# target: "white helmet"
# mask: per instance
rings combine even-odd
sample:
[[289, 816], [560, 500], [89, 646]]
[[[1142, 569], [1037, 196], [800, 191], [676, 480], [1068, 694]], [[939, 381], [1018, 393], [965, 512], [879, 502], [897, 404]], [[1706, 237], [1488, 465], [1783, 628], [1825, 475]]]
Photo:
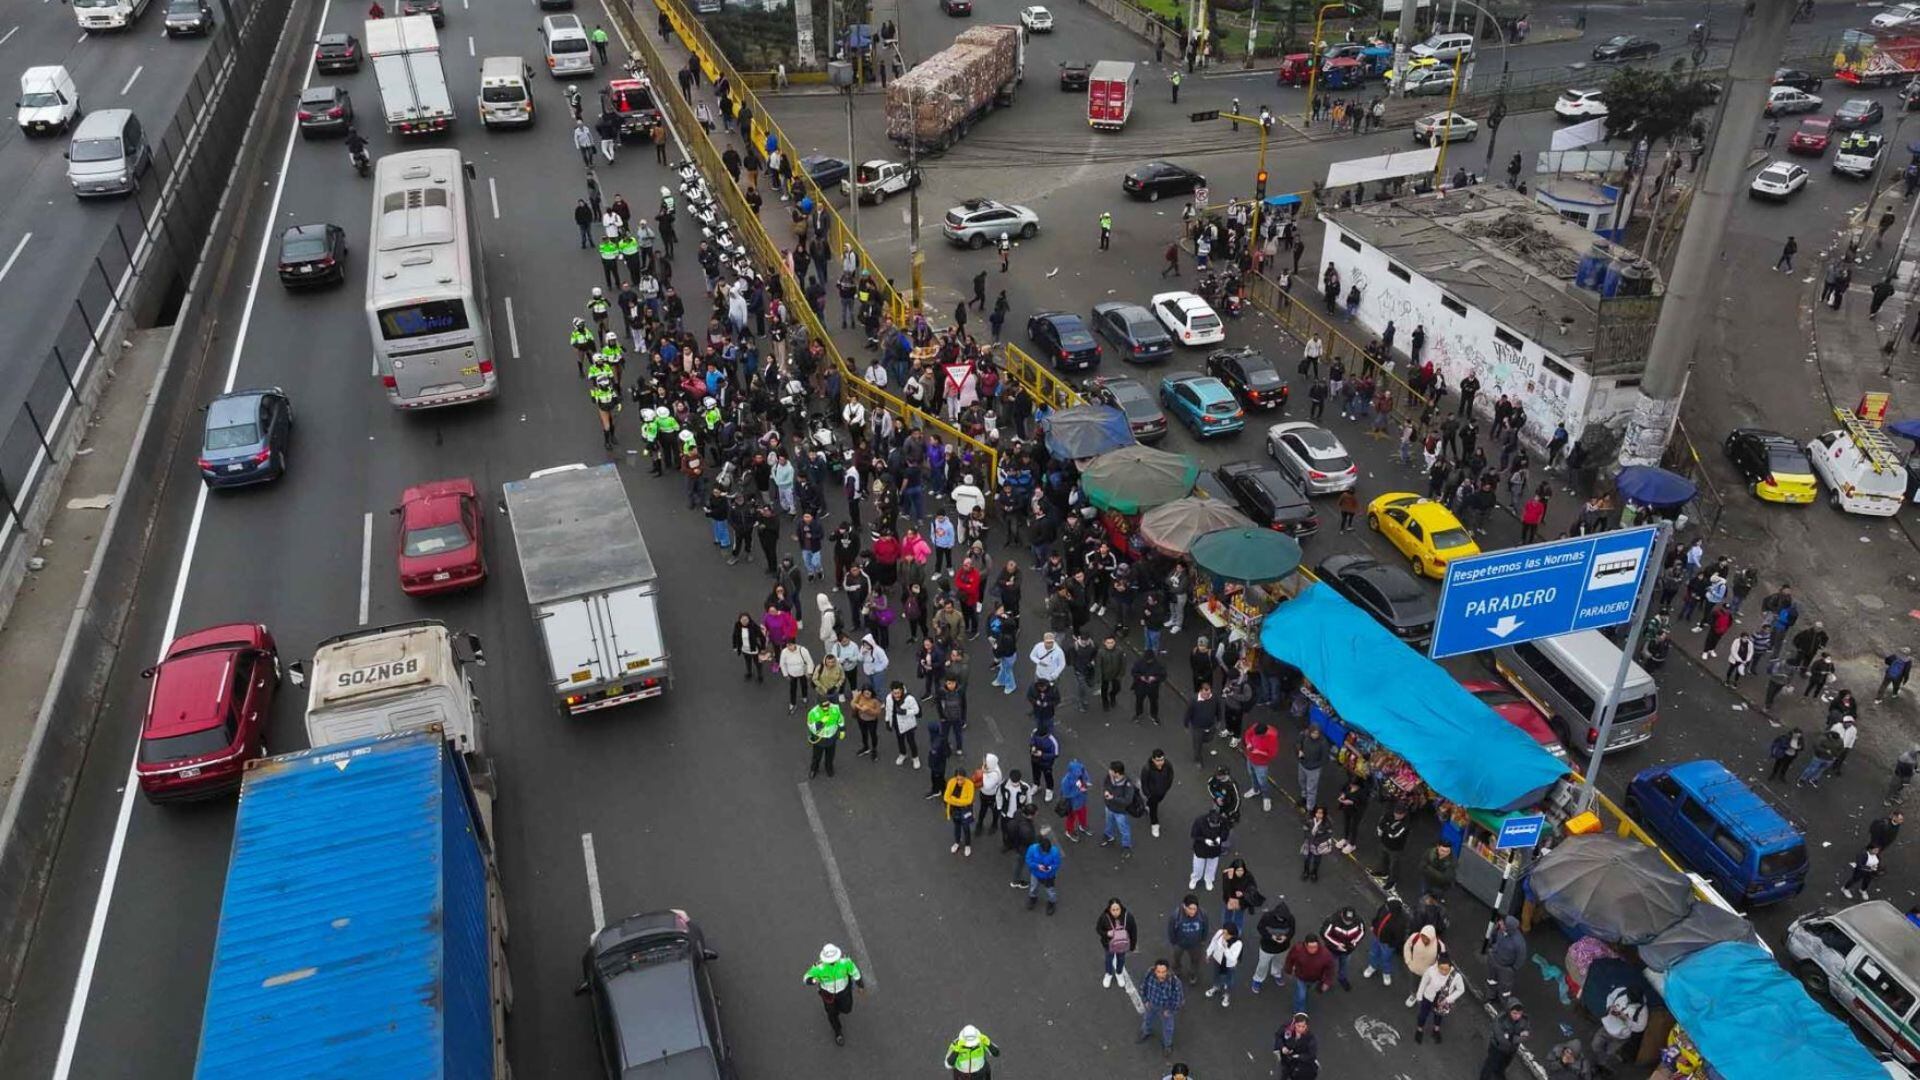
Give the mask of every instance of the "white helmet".
[[594, 298], [599, 298], [603, 296], [602, 288], [598, 287], [593, 287], [591, 291], [591, 296]]
[[643, 422], [653, 421], [656, 417], [656, 410], [650, 407], [642, 409], [640, 415]]
[[828, 942], [821, 949], [819, 955], [819, 962], [825, 964], [835, 963], [842, 958], [842, 953], [838, 946]]
[[609, 344], [618, 344], [618, 338], [615, 332], [610, 331], [605, 334], [605, 341]]
[[982, 1036], [978, 1029], [970, 1024], [963, 1027], [959, 1033], [959, 1042], [963, 1045], [969, 1047], [975, 1047], [980, 1044]]
[[660, 189], [660, 193], [663, 198], [671, 198], [672, 193], [670, 187], [663, 185]]
[[1000, 239], [1004, 241], [1008, 239], [1008, 235], [1005, 231], [1000, 234]]
[[711, 396], [706, 396], [703, 400], [703, 408], [714, 408], [717, 404], [715, 399]]
[[586, 325], [586, 319], [577, 316], [573, 318], [573, 324], [575, 329], [584, 329]]
[[683, 427], [680, 432], [680, 438], [683, 444], [690, 446], [696, 442], [696, 437], [693, 431]]

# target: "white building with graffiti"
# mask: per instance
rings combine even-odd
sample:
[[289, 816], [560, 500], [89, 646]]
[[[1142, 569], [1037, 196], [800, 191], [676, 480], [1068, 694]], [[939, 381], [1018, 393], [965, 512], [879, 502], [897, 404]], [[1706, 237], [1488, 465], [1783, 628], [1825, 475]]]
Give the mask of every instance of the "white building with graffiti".
[[1350, 336], [1363, 344], [1394, 325], [1396, 349], [1406, 352], [1416, 327], [1425, 329], [1424, 362], [1431, 362], [1453, 392], [1470, 373], [1481, 382], [1475, 410], [1487, 415], [1502, 394], [1523, 405], [1529, 436], [1543, 443], [1561, 421], [1575, 437], [1593, 425], [1621, 429], [1633, 407], [1660, 303], [1661, 286], [1655, 269], [1515, 191], [1486, 185], [1320, 212], [1326, 235], [1318, 266], [1302, 269], [1302, 283], [1318, 288], [1330, 263], [1340, 274], [1342, 311], [1349, 288], [1359, 285], [1360, 299]]

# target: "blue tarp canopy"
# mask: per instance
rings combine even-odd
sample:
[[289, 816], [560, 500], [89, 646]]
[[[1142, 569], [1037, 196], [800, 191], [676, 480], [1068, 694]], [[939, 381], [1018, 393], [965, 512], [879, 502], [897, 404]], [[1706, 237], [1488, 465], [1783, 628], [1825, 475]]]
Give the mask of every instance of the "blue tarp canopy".
[[1886, 426], [1886, 430], [1894, 434], [1913, 440], [1920, 440], [1920, 419], [1906, 418], [1889, 422]]
[[1441, 666], [1415, 652], [1358, 608], [1328, 588], [1315, 583], [1268, 614], [1262, 623], [1261, 644], [1270, 654], [1300, 669], [1347, 724], [1360, 729], [1405, 759], [1436, 794], [1470, 809], [1507, 810], [1532, 805], [1567, 769], [1523, 731], [1504, 720], [1464, 688]]
[[1651, 507], [1668, 507], [1681, 505], [1697, 495], [1697, 487], [1689, 480], [1665, 469], [1651, 466], [1630, 466], [1622, 469], [1616, 478], [1616, 488], [1627, 498]]
[[1265, 206], [1275, 209], [1302, 204], [1302, 199], [1297, 193], [1284, 194], [1268, 196], [1264, 201]]
[[1761, 947], [1741, 941], [1713, 945], [1686, 958], [1668, 971], [1662, 995], [1678, 1024], [1688, 1033], [1714, 1071], [1728, 1080], [1773, 1080], [1780, 1077], [1818, 1077], [1822, 1080], [1886, 1080], [1887, 1072], [1861, 1044], [1846, 1024], [1830, 1015]]

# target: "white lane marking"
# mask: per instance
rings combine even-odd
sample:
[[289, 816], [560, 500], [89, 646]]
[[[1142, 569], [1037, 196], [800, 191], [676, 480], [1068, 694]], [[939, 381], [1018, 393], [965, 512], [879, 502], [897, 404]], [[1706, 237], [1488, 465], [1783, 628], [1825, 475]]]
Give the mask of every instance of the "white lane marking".
[[499, 219], [501, 215], [496, 182], [495, 178], [490, 176], [488, 180], [488, 185], [491, 203], [492, 215], [495, 220]]
[[797, 785], [806, 815], [827, 873], [829, 885], [848, 935], [850, 949], [869, 987], [877, 990], [879, 984], [874, 973], [871, 954], [865, 944], [851, 906], [850, 895], [845, 885], [809, 785], [803, 781]]
[[33, 236], [32, 232], [27, 232], [22, 237], [4, 264], [0, 264], [0, 282], [4, 279], [14, 266], [26, 246]]
[[[130, 759], [115, 826], [69, 1006], [52, 1080], [69, 1080], [122, 860], [138, 785], [135, 769], [138, 748]], [[289, 124], [286, 147], [276, 180], [273, 199], [267, 213], [253, 273], [222, 391], [229, 392], [234, 388], [270, 247], [279, 224], [277, 220], [298, 132], [296, 119]], [[156, 659], [160, 659], [176, 633], [208, 498], [208, 490], [203, 483], [198, 491]], [[319, 25], [324, 26], [332, 0], [324, 0]], [[302, 90], [312, 83], [313, 67], [311, 55]]]
[[370, 511], [363, 515], [362, 558], [359, 599], [359, 624], [365, 626], [369, 620], [370, 584], [373, 525], [373, 515]]
[[83, 44], [89, 40], [90, 34], [83, 32], [78, 39], [77, 44]]
[[469, 35], [468, 40], [470, 58], [476, 55], [475, 48], [475, 42], [473, 37]]
[[20, 27], [17, 25], [7, 31], [5, 35], [0, 36], [0, 45], [4, 44], [19, 31]]
[[603, 901], [592, 833], [582, 833], [581, 841], [593, 927], [592, 933], [597, 933], [606, 926]]
[[1119, 976], [1120, 984], [1137, 1014], [1145, 1016], [1145, 1005], [1136, 985], [1131, 978], [1129, 970], [1123, 969]]
[[520, 359], [521, 353], [517, 332], [517, 325], [514, 314], [513, 301], [510, 296], [505, 298], [505, 305], [507, 316], [511, 357], [515, 360]]
[[120, 93], [123, 97], [129, 92], [133, 84], [144, 70], [144, 65], [139, 65], [135, 70], [124, 85]]

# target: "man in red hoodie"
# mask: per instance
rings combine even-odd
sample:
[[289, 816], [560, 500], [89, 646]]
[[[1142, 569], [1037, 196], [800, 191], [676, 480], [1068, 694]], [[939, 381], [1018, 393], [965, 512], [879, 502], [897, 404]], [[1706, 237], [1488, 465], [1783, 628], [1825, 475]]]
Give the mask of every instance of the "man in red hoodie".
[[1245, 733], [1242, 748], [1247, 760], [1251, 782], [1244, 794], [1245, 798], [1261, 797], [1264, 811], [1271, 811], [1271, 796], [1268, 787], [1268, 774], [1270, 762], [1278, 752], [1278, 730], [1261, 720]]
[[958, 594], [966, 631], [970, 639], [979, 637], [979, 616], [983, 584], [981, 573], [971, 558], [965, 558], [954, 573], [953, 582], [954, 590]]

